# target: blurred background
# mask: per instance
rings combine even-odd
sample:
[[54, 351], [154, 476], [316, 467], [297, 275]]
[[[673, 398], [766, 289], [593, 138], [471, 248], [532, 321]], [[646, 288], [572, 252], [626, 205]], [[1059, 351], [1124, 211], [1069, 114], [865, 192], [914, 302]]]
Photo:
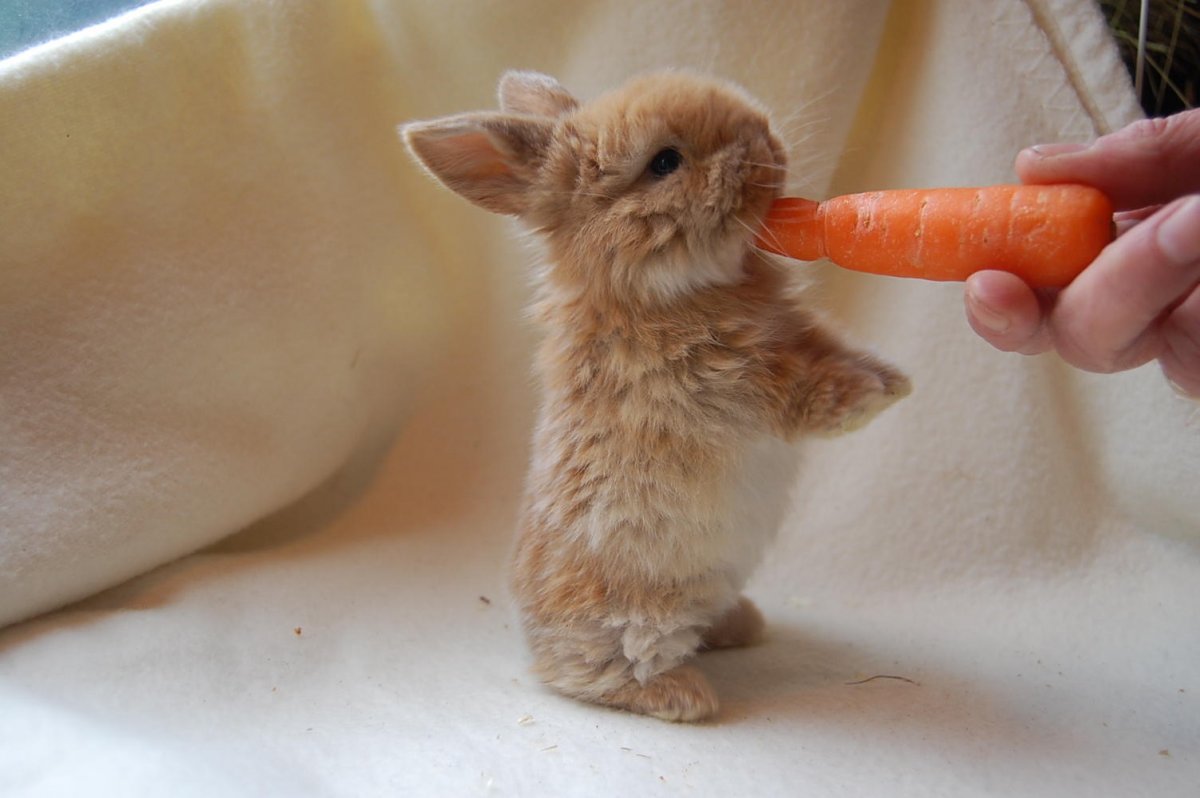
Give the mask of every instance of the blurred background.
[[[1197, 87], [1200, 82], [1200, 0], [1150, 0], [1141, 103], [1148, 116], [1161, 116], [1196, 107]], [[101, 21], [147, 3], [151, 0], [0, 0], [0, 58]], [[1100, 0], [1099, 5], [1107, 20], [1131, 75], [1135, 74], [1141, 0]]]
[[0, 59], [35, 45], [100, 22], [136, 7], [149, 4], [152, 0], [0, 0]]

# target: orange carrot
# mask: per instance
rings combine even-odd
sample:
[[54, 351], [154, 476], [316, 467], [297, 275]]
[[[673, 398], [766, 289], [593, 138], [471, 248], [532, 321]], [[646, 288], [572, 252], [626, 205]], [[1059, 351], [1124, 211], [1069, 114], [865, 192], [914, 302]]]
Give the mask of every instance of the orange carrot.
[[768, 251], [802, 260], [825, 258], [844, 268], [885, 275], [940, 280], [965, 280], [972, 272], [995, 268], [1015, 273], [1033, 287], [1061, 287], [1069, 284], [1113, 238], [1113, 208], [1107, 197], [1094, 188], [1077, 185], [1002, 185], [989, 187], [883, 191], [839, 196], [823, 202], [787, 197], [774, 201], [755, 244]]

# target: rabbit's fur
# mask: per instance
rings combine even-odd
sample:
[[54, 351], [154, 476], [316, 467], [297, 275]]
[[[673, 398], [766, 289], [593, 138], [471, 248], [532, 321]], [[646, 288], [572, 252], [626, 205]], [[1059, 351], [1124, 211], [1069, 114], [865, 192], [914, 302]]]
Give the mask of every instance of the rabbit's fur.
[[762, 615], [739, 592], [781, 519], [796, 458], [788, 441], [806, 433], [831, 434], [857, 428], [910, 389], [906, 377], [878, 359], [843, 345], [800, 305], [783, 269], [751, 247], [755, 230], [786, 178], [786, 156], [762, 109], [734, 85], [683, 72], [652, 73], [582, 106], [551, 77], [511, 71], [500, 81], [500, 112], [472, 113], [406, 125], [402, 133], [413, 155], [444, 184], [486, 209], [517, 216], [544, 238], [549, 255], [538, 276], [534, 316], [546, 332], [536, 362], [544, 392], [511, 582], [539, 674], [545, 682], [573, 697], [673, 720], [700, 720], [716, 713], [718, 699], [703, 675], [685, 662], [701, 648], [751, 643], [762, 633]]

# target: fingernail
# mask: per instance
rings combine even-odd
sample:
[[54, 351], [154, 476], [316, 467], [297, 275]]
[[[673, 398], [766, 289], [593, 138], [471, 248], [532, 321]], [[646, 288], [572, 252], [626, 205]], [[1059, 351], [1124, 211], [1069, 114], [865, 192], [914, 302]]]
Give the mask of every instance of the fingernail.
[[1166, 382], [1175, 393], [1181, 397], [1196, 402], [1200, 402], [1200, 394], [1194, 394], [1190, 392], [1178, 383], [1173, 380], [1169, 377], [1166, 377]]
[[1036, 157], [1041, 158], [1049, 158], [1081, 152], [1089, 148], [1092, 145], [1086, 143], [1072, 142], [1057, 142], [1059, 143], [1037, 144], [1027, 149]]
[[1008, 331], [1011, 325], [1010, 320], [977, 297], [974, 292], [968, 289], [967, 294], [967, 301], [975, 321], [987, 330], [995, 334], [1002, 334]]
[[1176, 206], [1159, 225], [1156, 232], [1157, 244], [1164, 254], [1174, 262], [1181, 265], [1191, 263], [1200, 258], [1200, 196], [1191, 196]]

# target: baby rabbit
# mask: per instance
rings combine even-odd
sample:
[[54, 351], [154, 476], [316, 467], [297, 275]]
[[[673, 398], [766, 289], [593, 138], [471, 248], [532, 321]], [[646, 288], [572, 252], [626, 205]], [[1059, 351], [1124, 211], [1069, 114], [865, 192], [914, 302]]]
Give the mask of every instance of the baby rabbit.
[[910, 389], [907, 378], [886, 363], [843, 345], [798, 303], [783, 268], [751, 247], [756, 229], [785, 179], [787, 158], [762, 109], [736, 86], [675, 70], [639, 78], [583, 106], [552, 78], [532, 72], [508, 72], [499, 83], [500, 112], [469, 113], [405, 125], [401, 132], [412, 154], [442, 183], [485, 209], [518, 217], [544, 239], [549, 257], [537, 274], [534, 316], [546, 332], [535, 362], [544, 389], [511, 582], [540, 678], [568, 696], [676, 721], [696, 721], [715, 715], [719, 701], [703, 673], [686, 663], [699, 649], [747, 644], [759, 638], [764, 622], [755, 605], [738, 594], [782, 517], [796, 457], [787, 442], [807, 433], [833, 434], [857, 428]]

